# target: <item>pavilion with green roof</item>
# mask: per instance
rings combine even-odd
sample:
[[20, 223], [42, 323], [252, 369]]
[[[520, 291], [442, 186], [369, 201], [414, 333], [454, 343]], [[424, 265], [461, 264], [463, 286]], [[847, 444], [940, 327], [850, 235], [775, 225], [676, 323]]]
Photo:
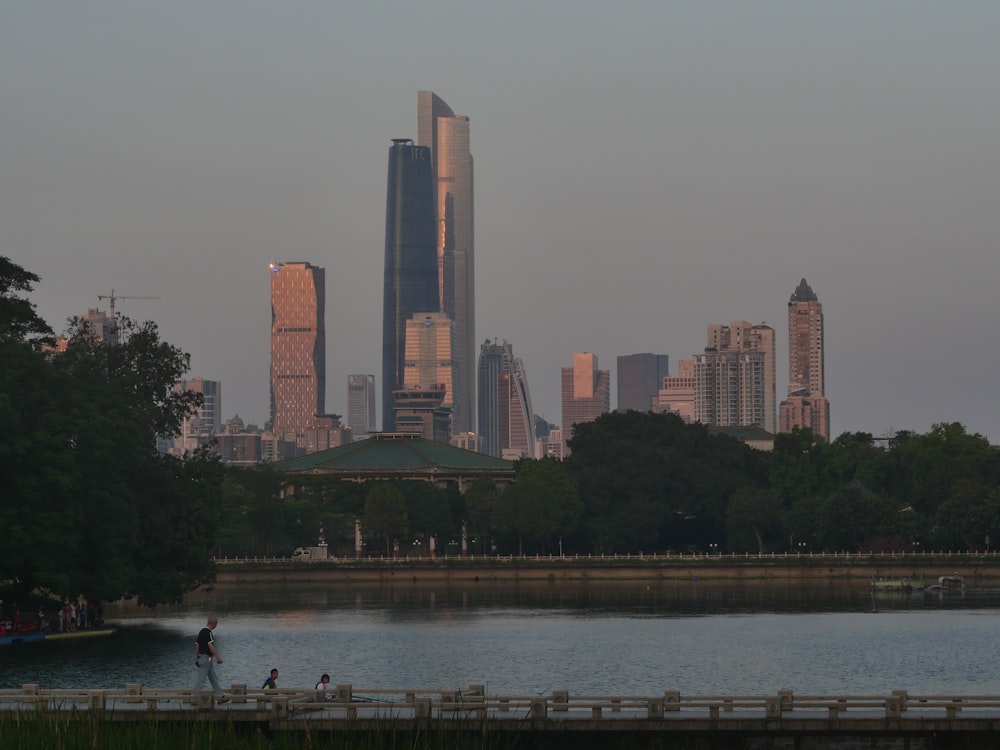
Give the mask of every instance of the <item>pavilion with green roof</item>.
[[415, 434], [395, 433], [374, 433], [367, 439], [299, 457], [273, 463], [273, 469], [287, 474], [325, 475], [346, 481], [358, 482], [393, 479], [430, 482], [443, 487], [453, 482], [462, 493], [474, 481], [486, 475], [500, 488], [514, 481], [515, 469], [513, 462], [432, 441]]

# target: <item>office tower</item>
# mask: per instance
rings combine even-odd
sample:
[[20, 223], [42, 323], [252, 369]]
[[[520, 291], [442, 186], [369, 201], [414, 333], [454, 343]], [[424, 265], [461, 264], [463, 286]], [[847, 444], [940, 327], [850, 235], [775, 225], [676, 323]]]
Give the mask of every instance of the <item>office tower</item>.
[[313, 426], [316, 415], [323, 413], [325, 404], [325, 270], [306, 262], [270, 263], [271, 306], [272, 312], [270, 384], [271, 416], [271, 431], [281, 440], [302, 446], [307, 428]]
[[693, 359], [678, 361], [678, 374], [674, 376], [665, 376], [661, 388], [658, 392], [654, 402], [653, 411], [659, 413], [674, 413], [681, 417], [685, 422], [690, 423], [695, 422], [695, 363]]
[[765, 382], [766, 352], [753, 350], [748, 351], [734, 350], [717, 351], [707, 348], [704, 353], [694, 357], [695, 403], [695, 420], [707, 426], [733, 427], [754, 425], [763, 429], [765, 421]]
[[403, 384], [406, 388], [435, 387], [444, 392], [440, 406], [453, 414], [453, 396], [457, 374], [457, 368], [453, 353], [455, 330], [454, 322], [441, 312], [415, 313], [405, 324], [405, 351]]
[[476, 361], [474, 262], [473, 160], [470, 150], [470, 122], [467, 116], [457, 116], [441, 98], [429, 91], [420, 91], [418, 95], [418, 145], [431, 148], [436, 227], [436, 246], [439, 300], [438, 309], [456, 322], [455, 358], [458, 366], [458, 384], [454, 394], [453, 428], [456, 433], [474, 431], [474, 377]]
[[182, 379], [175, 384], [174, 391], [179, 393], [190, 391], [202, 394], [204, 404], [182, 420], [181, 431], [170, 452], [174, 455], [181, 456], [208, 443], [222, 432], [222, 408], [221, 385], [220, 381], [208, 380], [200, 378]]
[[498, 457], [518, 458], [523, 457], [535, 457], [536, 445], [535, 426], [526, 374], [522, 360], [514, 357], [511, 344], [505, 340], [501, 343], [486, 341], [481, 345], [478, 368], [478, 423], [483, 453]]
[[641, 353], [621, 356], [617, 357], [617, 411], [622, 412], [631, 410], [646, 412], [650, 411], [664, 378], [668, 375], [668, 355]]
[[760, 351], [765, 353], [764, 389], [764, 422], [758, 426], [774, 435], [776, 428], [776, 359], [774, 329], [764, 324], [752, 325], [746, 321], [734, 321], [729, 325], [708, 325], [708, 331], [706, 349], [714, 349], [718, 351]]
[[376, 407], [375, 378], [373, 374], [353, 374], [349, 376], [348, 391], [348, 420], [347, 427], [351, 429], [352, 435], [355, 440], [362, 439], [375, 430], [376, 420]]
[[446, 394], [443, 384], [429, 386], [405, 386], [394, 391], [395, 432], [419, 435], [434, 442], [449, 443], [451, 436], [451, 409], [441, 406]]
[[404, 385], [405, 339], [406, 321], [415, 313], [438, 312], [439, 306], [433, 180], [430, 148], [413, 145], [411, 139], [394, 139], [389, 151], [387, 187], [383, 306], [382, 426], [387, 433], [394, 430], [393, 392]]
[[570, 452], [567, 442], [572, 438], [573, 425], [595, 420], [599, 416], [610, 411], [610, 374], [608, 370], [599, 370], [597, 356], [590, 353], [574, 353], [572, 368], [562, 368], [562, 423], [563, 457], [568, 456]]
[[796, 427], [810, 428], [814, 435], [825, 440], [829, 440], [829, 404], [825, 396], [824, 329], [822, 305], [804, 277], [789, 299], [788, 308], [789, 342], [789, 374], [788, 397], [780, 406], [779, 414], [780, 428], [784, 433]]

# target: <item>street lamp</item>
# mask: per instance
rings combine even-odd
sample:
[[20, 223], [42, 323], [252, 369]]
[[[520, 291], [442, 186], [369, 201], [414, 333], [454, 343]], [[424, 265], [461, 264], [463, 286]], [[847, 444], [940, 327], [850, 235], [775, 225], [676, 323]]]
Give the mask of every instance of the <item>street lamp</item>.
[[710, 550], [710, 554], [715, 555], [719, 554], [719, 545], [715, 543], [710, 543], [709, 546]]

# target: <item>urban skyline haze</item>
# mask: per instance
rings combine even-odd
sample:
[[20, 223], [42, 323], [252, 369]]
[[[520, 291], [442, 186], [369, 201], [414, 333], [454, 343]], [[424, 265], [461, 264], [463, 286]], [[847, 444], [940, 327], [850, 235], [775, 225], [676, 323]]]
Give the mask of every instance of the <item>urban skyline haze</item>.
[[793, 0], [603, 3], [589, 0], [476, 4], [427, 0], [418, 13], [405, 2], [334, 4], [180, 0], [167, 4], [45, 2], [4, 4], [0, 54], [0, 253], [43, 278], [30, 298], [57, 332], [115, 290], [118, 313], [159, 323], [162, 338], [192, 354], [190, 377], [222, 382], [223, 416], [263, 425], [269, 414], [269, 262], [305, 261], [326, 269], [326, 411], [345, 414], [349, 374], [380, 373], [386, 150], [391, 138], [418, 138], [414, 114], [418, 91], [434, 91], [472, 123], [475, 164], [475, 339], [507, 339], [526, 365], [535, 413], [560, 424], [560, 373], [577, 352], [594, 352], [611, 371], [618, 355], [660, 351], [676, 363], [703, 351], [706, 325], [739, 319], [775, 328], [778, 400], [787, 377], [787, 298], [803, 276], [822, 301], [825, 320], [825, 386], [834, 437], [845, 431], [927, 430], [936, 422], [957, 421], [999, 443], [1000, 299], [993, 286], [1000, 273], [1000, 80], [1000, 3], [914, 4], [905, 0], [804, 3]]

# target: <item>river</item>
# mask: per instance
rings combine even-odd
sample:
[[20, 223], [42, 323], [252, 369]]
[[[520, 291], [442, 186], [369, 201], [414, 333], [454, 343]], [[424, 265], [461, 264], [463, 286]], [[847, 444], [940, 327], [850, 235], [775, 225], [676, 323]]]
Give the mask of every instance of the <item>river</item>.
[[278, 667], [281, 687], [311, 687], [324, 671], [363, 694], [365, 689], [457, 689], [483, 683], [491, 694], [531, 695], [565, 689], [577, 695], [654, 695], [670, 689], [696, 695], [762, 695], [788, 688], [800, 694], [881, 694], [904, 688], [915, 694], [1000, 694], [1000, 675], [996, 645], [1000, 590], [969, 590], [955, 594], [872, 594], [864, 583], [795, 584], [686, 582], [630, 583], [344, 585], [228, 585], [190, 595], [182, 605], [147, 610], [126, 602], [107, 607], [106, 619], [120, 628], [114, 637], [0, 647], [0, 685], [6, 689], [36, 682], [45, 688], [118, 688], [134, 682], [150, 687], [191, 687], [195, 678], [193, 639], [211, 612], [219, 617], [216, 639], [225, 663], [218, 669], [223, 684], [244, 683], [258, 688], [272, 667]]

